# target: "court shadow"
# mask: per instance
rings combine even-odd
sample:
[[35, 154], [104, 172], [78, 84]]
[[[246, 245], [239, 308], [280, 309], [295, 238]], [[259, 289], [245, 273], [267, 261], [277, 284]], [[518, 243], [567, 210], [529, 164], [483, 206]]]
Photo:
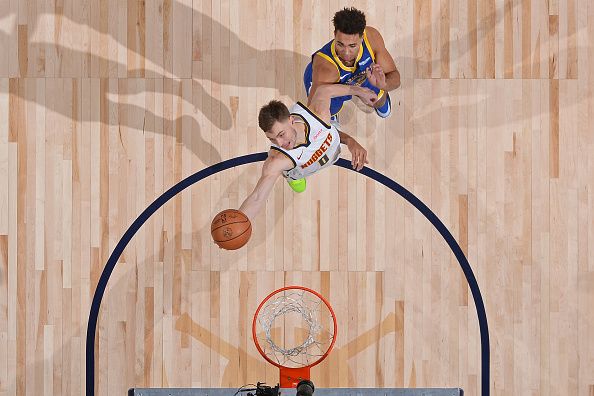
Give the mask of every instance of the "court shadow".
[[[259, 367], [259, 372], [264, 373], [264, 366], [269, 364], [259, 355], [253, 356], [244, 349], [230, 343], [194, 321], [188, 313], [184, 313], [175, 321], [175, 329], [182, 334], [186, 334], [213, 352], [220, 355], [228, 362], [223, 373], [221, 386], [235, 386], [238, 371], [242, 369], [247, 382], [257, 381], [257, 378], [247, 378], [247, 367]], [[347, 359], [351, 359], [364, 350], [374, 345], [378, 345], [379, 341], [388, 334], [396, 332], [395, 312], [390, 312], [378, 325], [358, 336], [341, 347], [335, 346], [329, 357], [333, 364], [338, 364], [337, 358], [331, 357], [343, 357]], [[349, 383], [353, 383], [353, 375], [349, 369]], [[296, 331], [306, 332], [303, 328]]]
[[[299, 79], [286, 79], [285, 74], [294, 75], [290, 70], [305, 68], [309, 57], [290, 51], [279, 49], [260, 49], [242, 39], [235, 33], [210, 17], [177, 1], [164, 1], [155, 9], [164, 26], [162, 47], [166, 49], [160, 54], [145, 49], [150, 44], [140, 39], [143, 47], [139, 49], [127, 45], [126, 39], [146, 32], [146, 27], [138, 24], [130, 28], [123, 40], [113, 34], [104, 18], [104, 9], [99, 10], [101, 21], [91, 20], [91, 7], [84, 14], [65, 11], [65, 7], [56, 7], [54, 14], [31, 15], [27, 25], [14, 26], [10, 34], [0, 29], [0, 42], [18, 42], [19, 76], [9, 91], [11, 104], [18, 98], [41, 105], [68, 118], [75, 119], [77, 115], [60, 105], [49, 92], [41, 101], [27, 93], [25, 78], [46, 77], [98, 78], [116, 82], [104, 84], [106, 88], [100, 91], [100, 112], [81, 112], [78, 116], [79, 122], [96, 122], [139, 129], [139, 122], [129, 121], [130, 117], [100, 117], [117, 109], [119, 114], [145, 112], [145, 117], [154, 119], [152, 132], [172, 131], [177, 142], [186, 146], [204, 163], [208, 165], [222, 161], [220, 152], [203, 132], [213, 126], [212, 133], [226, 139], [229, 133], [238, 133], [237, 112], [239, 106], [246, 106], [251, 101], [237, 96], [221, 97], [220, 86], [275, 89], [279, 94], [296, 99], [296, 92], [302, 84]], [[60, 26], [68, 26], [88, 31], [88, 36], [102, 37], [102, 45], [126, 51], [128, 58], [140, 57], [147, 67], [139, 69], [100, 55], [102, 46], [89, 47], [85, 50], [54, 44], [55, 36], [49, 41], [43, 34], [48, 17]], [[172, 54], [173, 13], [178, 18], [189, 19], [200, 26], [200, 34], [196, 34], [186, 55]], [[137, 103], [126, 103], [125, 97], [139, 94], [152, 94], [170, 103], [171, 111], [152, 111]], [[208, 73], [203, 66], [199, 72], [178, 73], [171, 56], [181, 57], [180, 62], [201, 63], [213, 62]], [[238, 66], [242, 71], [231, 72], [229, 61], [217, 65], [212, 57], [226, 56], [227, 61], [231, 58], [231, 52], [240, 54], [241, 60]], [[163, 80], [163, 84], [117, 82], [119, 78]], [[213, 48], [208, 43], [222, 39], [226, 42], [223, 48]], [[9, 20], [15, 16], [4, 7], [0, 19]], [[182, 92], [183, 80], [191, 80], [191, 92]], [[189, 126], [191, 133], [175, 130], [176, 125]], [[83, 95], [79, 92], [70, 92], [80, 102]], [[181, 109], [185, 106], [194, 110], [188, 113]], [[200, 123], [199, 112], [208, 123]], [[136, 9], [144, 17], [144, 10]], [[204, 154], [205, 150], [211, 154], [207, 158]]]
[[[225, 132], [238, 133], [236, 114], [253, 99], [240, 97], [236, 91], [226, 90], [228, 97], [222, 97], [221, 86], [274, 89], [277, 95], [289, 97], [292, 101], [305, 100], [302, 78], [304, 68], [310, 60], [310, 54], [326, 42], [306, 50], [307, 55], [294, 51], [270, 48], [271, 39], [261, 40], [254, 32], [258, 25], [248, 23], [256, 18], [256, 10], [246, 6], [233, 24], [238, 33], [201, 11], [176, 0], [152, 4], [129, 2], [127, 10], [129, 23], [127, 35], [120, 35], [108, 19], [109, 15], [106, 4], [81, 10], [57, 5], [53, 14], [31, 14], [27, 25], [15, 25], [10, 34], [0, 29], [0, 41], [18, 42], [19, 73], [21, 77], [63, 77], [70, 76], [108, 79], [123, 78], [147, 78], [167, 81], [156, 89], [150, 84], [129, 84], [123, 83], [125, 93], [113, 88], [123, 84], [108, 84], [108, 89], [102, 92], [101, 106], [108, 109], [119, 108], [120, 114], [131, 112], [145, 112], [147, 117], [155, 118], [154, 125], [188, 125], [191, 132], [174, 131], [176, 142], [188, 147], [205, 164], [212, 164], [224, 159], [211, 139], [218, 134], [225, 138]], [[420, 27], [415, 37], [407, 36], [397, 39], [396, 48], [409, 41], [416, 43], [414, 58], [400, 57], [393, 48], [388, 48], [399, 61], [401, 70], [405, 65], [413, 65], [415, 77], [425, 78], [431, 75], [432, 70], [441, 66], [439, 59], [429, 59], [430, 53], [422, 50], [430, 44], [432, 25]], [[455, 41], [468, 43], [456, 56], [477, 58], [479, 45], [487, 48], [494, 39], [496, 26], [501, 23], [506, 14], [494, 10], [483, 16], [479, 15], [476, 26]], [[75, 48], [54, 43], [56, 36], [50, 36], [45, 25], [49, 15], [59, 28], [67, 26], [85, 31], [87, 43], [91, 43], [91, 37], [101, 37], [97, 47]], [[148, 93], [170, 98], [178, 112], [164, 115], [135, 103], [127, 103], [118, 96], [141, 94]], [[114, 124], [134, 128], [139, 128], [125, 117], [103, 119], [96, 113], [84, 112], [79, 120]], [[192, 39], [185, 44], [176, 45], [173, 41], [174, 22], [191, 26]], [[147, 38], [147, 21], [162, 21], [162, 34], [155, 43]], [[120, 62], [121, 56], [102, 56], [107, 48], [125, 50], [127, 63]], [[171, 80], [192, 79], [192, 94], [180, 92], [180, 84]], [[303, 3], [295, 3], [293, 11], [296, 26], [300, 26]], [[447, 40], [441, 46], [440, 53], [449, 57], [454, 40]], [[424, 118], [433, 117], [432, 113], [423, 112], [421, 117], [414, 111], [413, 121], [422, 123]], [[53, 98], [47, 97], [43, 105], [54, 111], [61, 111], [61, 106], [52, 106]], [[14, 17], [5, 7], [0, 19], [9, 20]], [[196, 112], [184, 115], [183, 103]], [[351, 117], [355, 109], [351, 106], [342, 116]], [[160, 133], [173, 127], [156, 127], [153, 132]], [[10, 92], [14, 95], [21, 95], [25, 90], [18, 89]], [[410, 90], [414, 87], [404, 83], [400, 90]], [[201, 113], [208, 124], [202, 123], [196, 113]], [[526, 53], [519, 62], [526, 62], [531, 53]], [[513, 12], [519, 5], [515, 2], [507, 12]], [[164, 51], [149, 50], [153, 44]], [[214, 126], [213, 135], [209, 135], [210, 125]], [[346, 131], [359, 136], [361, 131]], [[395, 111], [399, 111], [400, 103], [395, 103]], [[447, 106], [434, 111], [448, 111]], [[328, 40], [333, 32], [328, 31]]]

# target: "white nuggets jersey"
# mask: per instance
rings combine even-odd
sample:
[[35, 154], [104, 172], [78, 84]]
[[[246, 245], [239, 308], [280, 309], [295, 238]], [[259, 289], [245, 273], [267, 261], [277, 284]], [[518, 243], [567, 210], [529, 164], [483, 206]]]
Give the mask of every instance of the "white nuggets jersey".
[[302, 178], [307, 177], [319, 171], [332, 165], [338, 160], [340, 153], [340, 138], [339, 133], [335, 126], [326, 123], [300, 102], [297, 102], [290, 110], [291, 115], [295, 117], [298, 122], [303, 122], [305, 126], [305, 142], [296, 142], [296, 146], [290, 150], [281, 149], [278, 145], [273, 144], [270, 148], [285, 154], [292, 162], [294, 166], [292, 169], [282, 172], [285, 178], [296, 180]]

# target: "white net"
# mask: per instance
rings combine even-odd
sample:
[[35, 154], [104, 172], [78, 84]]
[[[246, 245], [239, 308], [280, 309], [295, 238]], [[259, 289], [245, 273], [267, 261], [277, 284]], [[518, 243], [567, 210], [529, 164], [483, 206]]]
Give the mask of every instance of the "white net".
[[272, 296], [260, 310], [256, 319], [258, 327], [257, 332], [258, 342], [265, 355], [270, 359], [283, 366], [292, 368], [303, 367], [314, 363], [324, 356], [332, 344], [334, 337], [334, 323], [332, 313], [323, 300], [316, 295], [306, 290], [300, 289], [289, 289]]

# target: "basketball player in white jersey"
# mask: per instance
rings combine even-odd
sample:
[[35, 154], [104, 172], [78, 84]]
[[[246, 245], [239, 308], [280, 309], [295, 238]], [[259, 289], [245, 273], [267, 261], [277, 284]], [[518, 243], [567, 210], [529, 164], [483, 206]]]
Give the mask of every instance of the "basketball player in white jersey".
[[296, 193], [304, 191], [306, 186], [305, 178], [335, 163], [339, 157], [341, 143], [346, 145], [351, 153], [353, 169], [360, 171], [365, 164], [367, 152], [354, 138], [336, 128], [335, 124], [331, 124], [330, 103], [331, 98], [346, 95], [355, 95], [371, 107], [377, 99], [376, 93], [367, 88], [351, 85], [334, 84], [320, 86], [308, 100], [307, 106], [299, 102], [293, 105], [290, 111], [282, 102], [274, 100], [261, 108], [259, 114], [259, 125], [272, 144], [268, 156], [263, 165], [261, 176], [254, 190], [245, 200], [239, 208], [249, 219], [253, 219], [263, 206], [275, 182], [282, 175]]

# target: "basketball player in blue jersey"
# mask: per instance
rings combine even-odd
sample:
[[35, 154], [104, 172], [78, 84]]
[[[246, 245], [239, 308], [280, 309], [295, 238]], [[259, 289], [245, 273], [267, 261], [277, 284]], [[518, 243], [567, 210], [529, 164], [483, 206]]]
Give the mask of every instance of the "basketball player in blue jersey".
[[239, 208], [249, 219], [253, 219], [263, 206], [274, 184], [283, 175], [294, 191], [301, 192], [305, 190], [307, 177], [335, 163], [339, 157], [341, 144], [345, 144], [351, 153], [353, 169], [360, 171], [367, 162], [367, 152], [354, 138], [337, 129], [335, 125], [331, 124], [330, 104], [331, 98], [349, 95], [356, 95], [367, 105], [372, 106], [377, 100], [377, 95], [370, 89], [353, 85], [330, 84], [321, 86], [309, 97], [307, 106], [299, 102], [293, 105], [290, 110], [281, 101], [273, 100], [261, 108], [258, 119], [259, 125], [271, 143], [271, 148], [263, 165], [261, 176], [252, 192], [245, 200]]
[[[372, 90], [378, 95], [378, 100], [373, 106], [379, 117], [386, 118], [391, 112], [391, 102], [388, 92], [400, 87], [400, 74], [391, 55], [386, 48], [381, 34], [374, 28], [366, 25], [366, 21], [364, 13], [354, 8], [345, 8], [336, 13], [333, 19], [334, 29], [334, 39], [313, 54], [312, 61], [306, 68], [304, 74], [304, 82], [307, 96], [314, 94], [319, 87], [329, 84], [341, 84], [361, 86]], [[347, 95], [331, 99], [330, 113], [335, 121], [345, 101], [350, 100], [352, 96]]]

